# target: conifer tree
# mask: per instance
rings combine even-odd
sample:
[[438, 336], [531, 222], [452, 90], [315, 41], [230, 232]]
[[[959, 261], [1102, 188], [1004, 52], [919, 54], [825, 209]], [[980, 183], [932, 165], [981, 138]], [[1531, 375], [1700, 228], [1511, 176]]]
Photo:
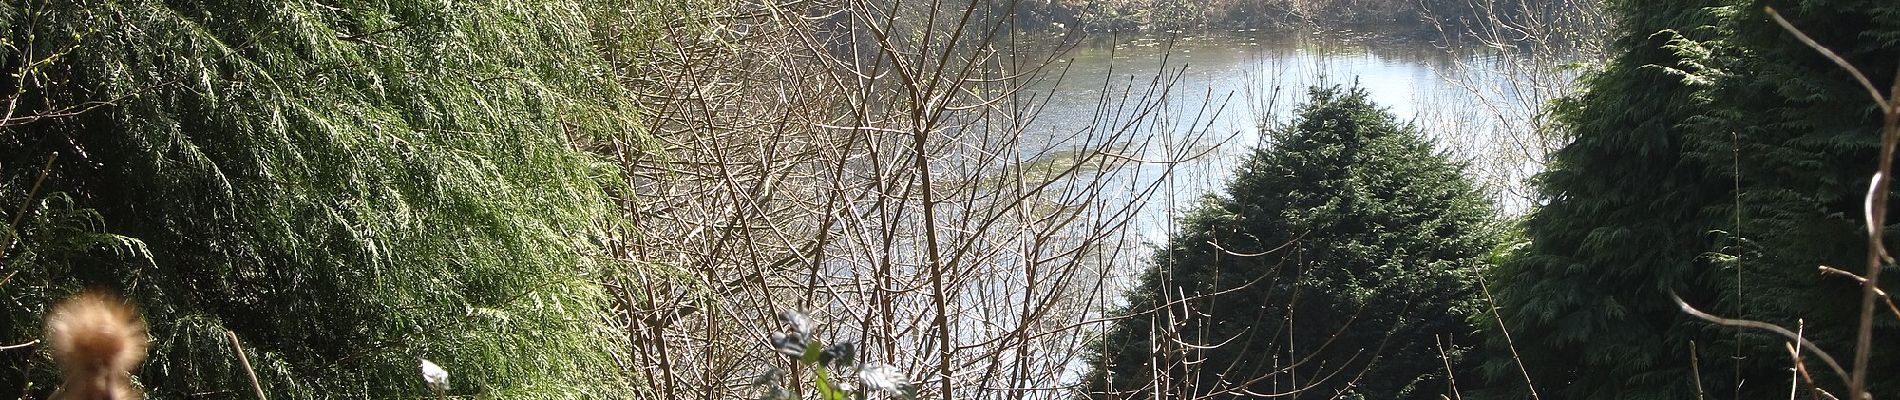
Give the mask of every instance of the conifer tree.
[[[1891, 82], [1900, 50], [1900, 4], [1881, 1], [1704, 1], [1678, 2], [1623, 1], [1618, 7], [1621, 19], [1616, 59], [1588, 78], [1586, 92], [1556, 105], [1574, 138], [1554, 156], [1539, 183], [1546, 199], [1524, 223], [1527, 238], [1494, 277], [1498, 312], [1516, 343], [1507, 343], [1488, 314], [1478, 327], [1489, 329], [1485, 370], [1499, 399], [1527, 396], [1525, 377], [1544, 399], [1609, 399], [1750, 398], [1787, 395], [1791, 361], [1779, 338], [1712, 325], [1684, 314], [1669, 297], [1673, 294], [1706, 311], [1797, 328], [1838, 356], [1849, 354], [1859, 291], [1853, 280], [1819, 275], [1816, 267], [1862, 265], [1864, 236], [1858, 232], [1860, 202], [1876, 158], [1878, 114], [1851, 77], [1769, 20], [1763, 6], [1776, 6], [1797, 25], [1883, 82]], [[1900, 367], [1894, 348], [1876, 349], [1876, 372]], [[1818, 382], [1839, 395], [1838, 379], [1811, 363]], [[1896, 389], [1890, 381], [1875, 388], [1886, 397]], [[1888, 323], [1881, 334], [1897, 334]]]
[[1164, 396], [1235, 398], [1298, 392], [1300, 397], [1433, 398], [1448, 392], [1443, 354], [1455, 354], [1467, 336], [1468, 277], [1482, 265], [1495, 240], [1487, 228], [1491, 210], [1462, 172], [1462, 167], [1438, 153], [1413, 127], [1401, 123], [1369, 101], [1364, 89], [1314, 88], [1291, 128], [1269, 133], [1270, 143], [1256, 151], [1237, 173], [1224, 196], [1209, 198], [1182, 222], [1182, 227], [1130, 296], [1125, 315], [1107, 334], [1090, 386], [1093, 398], [1148, 398], [1158, 392]]

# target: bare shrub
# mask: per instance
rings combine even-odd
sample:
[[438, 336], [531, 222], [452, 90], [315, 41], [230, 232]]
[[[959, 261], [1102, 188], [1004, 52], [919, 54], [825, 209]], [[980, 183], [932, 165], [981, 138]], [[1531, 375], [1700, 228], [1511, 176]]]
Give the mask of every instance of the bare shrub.
[[[644, 101], [640, 111], [654, 143], [599, 142], [632, 177], [619, 197], [633, 227], [609, 248], [629, 265], [620, 276], [606, 278], [621, 300], [627, 337], [636, 351], [630, 367], [661, 398], [727, 398], [756, 389], [749, 384], [775, 367], [805, 374], [763, 345], [780, 310], [799, 310], [827, 323], [817, 335], [831, 342], [855, 341], [861, 360], [890, 365], [915, 382], [924, 397], [1066, 398], [1087, 367], [1080, 359], [1111, 302], [1116, 268], [1140, 257], [1126, 227], [1161, 189], [1172, 165], [1195, 155], [1199, 119], [1157, 123], [1171, 76], [1156, 76], [1140, 85], [1068, 81], [1053, 57], [1068, 43], [1019, 35], [1007, 17], [1016, 3], [975, 1], [950, 7], [855, 1], [781, 3], [741, 1], [692, 16], [665, 8], [631, 10], [626, 18], [660, 18], [664, 38], [638, 50], [647, 63], [628, 66]], [[1101, 86], [1095, 124], [1051, 127], [1036, 122], [1054, 86], [1079, 84]]]

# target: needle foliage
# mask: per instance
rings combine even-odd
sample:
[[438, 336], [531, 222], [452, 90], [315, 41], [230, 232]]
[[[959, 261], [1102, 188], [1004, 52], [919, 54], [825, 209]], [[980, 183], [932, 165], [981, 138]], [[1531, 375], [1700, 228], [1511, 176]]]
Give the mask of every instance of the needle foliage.
[[1249, 398], [1269, 394], [1318, 398], [1433, 399], [1450, 392], [1445, 374], [1469, 336], [1465, 320], [1473, 310], [1471, 277], [1484, 266], [1497, 238], [1490, 222], [1492, 210], [1457, 164], [1449, 160], [1418, 132], [1369, 101], [1364, 89], [1314, 88], [1293, 126], [1278, 131], [1240, 168], [1224, 196], [1210, 198], [1183, 220], [1179, 231], [1130, 295], [1124, 318], [1111, 325], [1090, 384], [1091, 398]]
[[[1669, 297], [1673, 292], [1700, 309], [1731, 318], [1753, 319], [1799, 330], [1841, 360], [1851, 360], [1860, 289], [1851, 278], [1818, 273], [1818, 266], [1831, 266], [1859, 272], [1865, 264], [1864, 198], [1877, 156], [1879, 114], [1868, 94], [1844, 71], [1771, 21], [1763, 7], [1775, 6], [1797, 26], [1856, 65], [1882, 86], [1892, 83], [1900, 53], [1900, 3], [1871, 0], [1757, 1], [1620, 1], [1615, 59], [1586, 79], [1587, 90], [1556, 105], [1572, 137], [1539, 179], [1545, 200], [1524, 223], [1528, 240], [1496, 272], [1497, 303], [1522, 360], [1512, 356], [1496, 329], [1486, 369], [1503, 390], [1498, 398], [1527, 397], [1520, 361], [1543, 399], [1787, 398], [1792, 362], [1781, 337], [1715, 326], [1684, 314]], [[1878, 345], [1873, 350], [1874, 398], [1893, 397], [1900, 388], [1877, 372], [1900, 369], [1900, 346]], [[1806, 364], [1818, 384], [1844, 398], [1839, 378], [1809, 354]], [[1875, 337], [1900, 335], [1892, 316], [1882, 309]], [[1478, 326], [1496, 328], [1496, 320]]]

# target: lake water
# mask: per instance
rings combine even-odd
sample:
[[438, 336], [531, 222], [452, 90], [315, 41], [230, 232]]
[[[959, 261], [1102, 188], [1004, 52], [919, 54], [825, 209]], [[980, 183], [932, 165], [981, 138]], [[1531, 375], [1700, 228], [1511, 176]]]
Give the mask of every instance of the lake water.
[[1465, 162], [1506, 214], [1521, 213], [1529, 204], [1520, 181], [1536, 172], [1541, 150], [1523, 139], [1537, 108], [1566, 85], [1569, 75], [1526, 74], [1519, 57], [1499, 56], [1499, 52], [1446, 48], [1426, 42], [1378, 42], [1331, 36], [1227, 32], [1193, 36], [1151, 35], [1121, 39], [1093, 38], [1057, 54], [1055, 64], [1029, 92], [1046, 94], [1039, 116], [1029, 127], [1030, 137], [1060, 143], [1112, 140], [1132, 142], [1128, 156], [1147, 161], [1119, 173], [1131, 190], [1165, 178], [1165, 189], [1150, 198], [1133, 226], [1141, 242], [1162, 243], [1171, 231], [1171, 221], [1203, 194], [1221, 189], [1235, 167], [1259, 144], [1261, 129], [1288, 121], [1310, 86], [1357, 85], [1401, 120], [1414, 123], [1444, 151]]

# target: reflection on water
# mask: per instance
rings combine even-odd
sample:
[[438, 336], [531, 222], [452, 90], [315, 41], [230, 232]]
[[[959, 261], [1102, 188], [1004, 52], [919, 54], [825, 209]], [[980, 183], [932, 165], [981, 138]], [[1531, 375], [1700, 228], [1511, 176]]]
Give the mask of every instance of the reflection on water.
[[[1102, 38], [1082, 41], [1059, 55], [1046, 77], [1029, 85], [1033, 92], [1048, 96], [1029, 131], [1031, 140], [1046, 143], [1074, 143], [1089, 130], [1122, 129], [1148, 136], [1130, 155], [1148, 161], [1199, 155], [1186, 163], [1150, 163], [1120, 176], [1131, 189], [1156, 179], [1169, 179], [1167, 194], [1154, 198], [1136, 222], [1143, 242], [1160, 243], [1167, 237], [1169, 222], [1201, 195], [1220, 189], [1237, 164], [1260, 143], [1260, 127], [1285, 123], [1303, 100], [1307, 87], [1318, 85], [1358, 85], [1401, 120], [1414, 122], [1444, 150], [1470, 163], [1479, 179], [1514, 187], [1515, 181], [1535, 171], [1535, 152], [1510, 150], [1502, 141], [1507, 130], [1528, 129], [1522, 121], [1531, 109], [1544, 101], [1545, 93], [1520, 92], [1524, 80], [1511, 85], [1504, 59], [1486, 52], [1453, 50], [1421, 42], [1384, 43], [1312, 36], [1244, 32], [1187, 37], [1144, 36], [1121, 40]], [[1520, 212], [1526, 204], [1503, 193], [1512, 187], [1492, 187], [1507, 213]]]

